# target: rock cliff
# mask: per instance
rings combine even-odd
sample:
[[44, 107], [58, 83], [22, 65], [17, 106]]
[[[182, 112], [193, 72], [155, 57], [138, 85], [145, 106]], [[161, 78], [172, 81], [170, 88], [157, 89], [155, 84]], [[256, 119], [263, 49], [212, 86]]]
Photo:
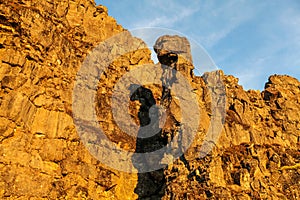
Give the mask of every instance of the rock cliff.
[[[197, 98], [201, 115], [200, 125], [192, 144], [185, 154], [161, 170], [154, 172], [141, 174], [121, 172], [106, 166], [94, 157], [82, 142], [74, 125], [72, 102], [73, 88], [77, 73], [88, 54], [101, 42], [121, 32], [127, 32], [112, 17], [108, 16], [106, 7], [96, 6], [94, 2], [89, 0], [79, 0], [47, 1], [28, 0], [10, 1], [0, 1], [0, 161], [0, 199], [166, 199], [300, 199], [300, 82], [294, 78], [284, 75], [271, 75], [263, 91], [243, 90], [236, 77], [225, 75], [219, 70], [218, 74], [223, 82], [226, 99], [224, 126], [212, 152], [201, 158], [200, 153], [205, 134], [209, 129], [212, 112], [211, 107], [212, 101], [209, 88], [206, 83], [208, 75], [196, 76], [192, 73], [193, 67], [188, 49], [178, 58], [176, 68], [181, 71], [190, 83]], [[128, 34], [135, 45], [143, 48], [122, 55], [109, 65], [104, 76], [100, 77], [95, 102], [97, 106], [96, 111], [99, 124], [109, 139], [122, 149], [133, 152], [137, 151], [139, 142], [119, 129], [114, 121], [111, 109], [111, 97], [115, 85], [120, 78], [129, 71], [143, 64], [151, 63], [151, 53], [143, 41]], [[158, 139], [164, 143], [175, 136], [178, 130], [179, 108], [175, 97], [159, 85], [147, 85], [157, 103], [165, 107], [169, 116]], [[136, 123], [141, 123], [140, 112], [142, 101], [130, 101], [128, 112]], [[159, 50], [158, 54], [161, 62], [173, 60], [175, 56]], [[173, 40], [166, 36], [165, 43]], [[163, 45], [162, 40], [158, 40], [158, 45]]]

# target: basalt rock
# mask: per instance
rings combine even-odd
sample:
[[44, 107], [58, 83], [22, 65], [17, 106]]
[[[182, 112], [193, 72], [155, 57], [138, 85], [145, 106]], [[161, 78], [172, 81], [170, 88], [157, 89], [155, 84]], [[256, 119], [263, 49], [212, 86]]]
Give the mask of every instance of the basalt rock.
[[[73, 88], [77, 73], [86, 57], [97, 45], [111, 37], [126, 31], [109, 15], [106, 8], [88, 0], [40, 1], [34, 0], [0, 1], [0, 158], [0, 199], [7, 199], [210, 199], [300, 199], [300, 113], [300, 84], [297, 79], [284, 75], [274, 75], [270, 77], [262, 92], [254, 90], [245, 91], [238, 83], [238, 79], [232, 76], [225, 75], [220, 71], [205, 74], [201, 77], [193, 75], [192, 59], [187, 39], [176, 36], [163, 36], [159, 38], [155, 47], [161, 62], [156, 65], [177, 63], [176, 67], [187, 79], [193, 89], [193, 94], [199, 105], [200, 114], [199, 127], [193, 142], [183, 156], [163, 169], [146, 174], [126, 173], [112, 169], [98, 161], [85, 147], [74, 125], [72, 103]], [[109, 65], [99, 80], [95, 102], [98, 122], [108, 138], [119, 147], [130, 152], [142, 151], [136, 138], [128, 135], [117, 126], [111, 108], [111, 98], [116, 84], [124, 74], [143, 64], [152, 64], [150, 51], [142, 40], [133, 37], [128, 33], [133, 43], [144, 48], [120, 56]], [[165, 106], [168, 115], [160, 135], [155, 138], [166, 142], [177, 137], [180, 131], [180, 105], [175, 95], [170, 93], [168, 98], [164, 98], [164, 88], [158, 85], [143, 85], [143, 90], [151, 92], [151, 99], [155, 99], [157, 105]], [[200, 151], [206, 140], [205, 136], [210, 129], [211, 119], [220, 120], [219, 126], [223, 124], [220, 136], [214, 142], [212, 151], [203, 157]], [[146, 123], [142, 117], [146, 113], [151, 113], [149, 108], [142, 112], [143, 100], [142, 96], [131, 102], [128, 96], [128, 114], [135, 123]], [[214, 116], [215, 107], [224, 103], [224, 116]], [[212, 94], [226, 95], [226, 102], [216, 102]], [[118, 158], [109, 157], [118, 164]], [[148, 142], [146, 146], [153, 148]]]

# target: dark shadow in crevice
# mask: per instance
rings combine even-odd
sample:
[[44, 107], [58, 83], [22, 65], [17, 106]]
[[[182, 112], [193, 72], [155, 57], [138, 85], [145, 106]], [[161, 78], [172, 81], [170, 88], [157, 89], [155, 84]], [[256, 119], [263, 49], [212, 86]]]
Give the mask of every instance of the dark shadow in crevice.
[[[135, 85], [133, 84], [129, 89], [133, 92], [130, 97], [130, 101], [139, 101], [141, 105], [138, 114], [140, 124], [140, 128], [138, 134], [136, 142], [136, 148], [135, 153], [143, 153], [152, 152], [156, 150], [160, 149], [166, 145], [167, 141], [162, 137], [162, 133], [159, 127], [159, 110], [156, 104], [152, 91], [142, 86]], [[164, 190], [166, 182], [164, 175], [164, 169], [160, 169], [155, 171], [143, 173], [147, 167], [150, 168], [154, 165], [159, 165], [158, 161], [162, 160], [159, 154], [157, 159], [153, 160], [150, 159], [143, 154], [132, 157], [132, 160], [135, 167], [138, 171], [138, 182], [136, 187], [134, 191], [138, 195], [138, 199], [160, 199], [164, 194]], [[152, 137], [146, 137], [151, 133]]]

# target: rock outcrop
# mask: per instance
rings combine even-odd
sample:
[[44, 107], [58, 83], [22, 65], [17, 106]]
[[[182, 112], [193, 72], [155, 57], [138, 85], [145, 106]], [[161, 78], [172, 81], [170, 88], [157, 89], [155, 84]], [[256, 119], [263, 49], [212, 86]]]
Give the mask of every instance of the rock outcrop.
[[[72, 94], [75, 77], [86, 55], [99, 43], [109, 37], [120, 32], [125, 31], [112, 17], [108, 16], [106, 8], [102, 6], [96, 6], [93, 1], [68, 1], [27, 1], [0, 1], [0, 24], [0, 78], [1, 82], [0, 101], [0, 198], [23, 199], [76, 199], [88, 198], [93, 199], [110, 198], [114, 197], [121, 199], [126, 196], [134, 198], [135, 195], [133, 191], [136, 185], [137, 175], [123, 174], [105, 167], [91, 155], [81, 142], [75, 129], [72, 117]], [[150, 59], [150, 53], [144, 52], [135, 52], [119, 61], [125, 66], [141, 63]]]
[[[216, 73], [223, 80], [226, 99], [226, 115], [222, 131], [211, 153], [202, 157], [200, 152], [206, 134], [209, 129], [213, 111], [211, 93], [218, 92], [218, 88], [213, 90], [206, 84], [210, 77], [207, 73], [201, 77], [194, 76], [191, 56], [184, 39], [183, 51], [172, 52], [179, 55], [177, 68], [189, 81], [198, 102], [201, 115], [199, 128], [192, 144], [182, 157], [158, 172], [145, 175], [121, 172], [110, 168], [99, 161], [89, 152], [80, 139], [73, 121], [72, 94], [76, 75], [86, 57], [99, 43], [121, 32], [127, 32], [112, 17], [108, 16], [106, 8], [88, 0], [40, 1], [34, 0], [0, 1], [0, 155], [0, 199], [7, 199], [165, 199], [300, 199], [300, 84], [298, 80], [286, 75], [274, 75], [270, 77], [263, 92], [253, 90], [245, 91], [238, 83], [238, 78], [225, 75], [220, 71]], [[99, 126], [104, 130], [107, 137], [119, 147], [130, 152], [135, 152], [138, 144], [135, 138], [124, 133], [115, 123], [111, 109], [111, 97], [115, 85], [123, 75], [143, 64], [151, 63], [151, 52], [140, 39], [134, 38], [128, 33], [135, 45], [145, 47], [121, 56], [109, 65], [104, 75], [100, 77], [95, 103]], [[151, 90], [157, 104], [166, 105], [169, 114], [162, 132], [162, 138], [167, 141], [175, 137], [180, 117], [180, 106], [171, 93], [167, 103], [161, 103], [164, 89], [157, 85], [145, 85], [146, 89]], [[165, 52], [169, 51], [177, 37], [162, 37], [157, 43], [156, 49], [160, 49], [159, 54], [163, 60], [174, 59], [174, 55], [165, 56]], [[129, 105], [129, 114], [136, 123], [140, 123], [138, 115], [141, 104], [137, 101], [131, 101]]]
[[[178, 199], [185, 198], [206, 199], [210, 198], [215, 199], [295, 199], [299, 198], [299, 182], [300, 178], [299, 169], [299, 147], [300, 142], [299, 117], [297, 110], [300, 110], [299, 97], [299, 81], [289, 76], [273, 75], [266, 84], [264, 92], [261, 92], [252, 90], [246, 91], [238, 84], [238, 79], [231, 76], [224, 76], [224, 81], [226, 86], [227, 106], [226, 122], [217, 144], [213, 152], [202, 159], [194, 158], [202, 144], [196, 142], [185, 154], [189, 164], [189, 169], [184, 163], [179, 160], [174, 164], [169, 166], [166, 173], [167, 193], [164, 199]], [[204, 123], [201, 127], [205, 127]]]

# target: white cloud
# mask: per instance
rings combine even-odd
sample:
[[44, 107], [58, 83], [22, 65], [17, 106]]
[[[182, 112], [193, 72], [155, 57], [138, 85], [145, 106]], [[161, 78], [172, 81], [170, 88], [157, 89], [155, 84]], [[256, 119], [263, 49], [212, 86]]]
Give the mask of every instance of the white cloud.
[[[193, 8], [181, 7], [180, 9], [176, 10], [169, 9], [168, 12], [160, 11], [160, 9], [157, 10], [152, 13], [148, 13], [148, 17], [140, 20], [133, 23], [133, 27], [166, 27], [170, 28], [171, 27], [176, 23], [182, 20], [183, 19], [188, 17], [192, 15], [196, 12], [197, 12], [198, 8]], [[177, 7], [179, 6], [174, 6]]]
[[[261, 88], [266, 81], [266, 77], [274, 73], [289, 73], [293, 75], [297, 74], [300, 79], [300, 24], [299, 1], [290, 0], [286, 3], [277, 1], [243, 1], [233, 0], [221, 1], [217, 0], [203, 1], [188, 0], [184, 1], [174, 0], [169, 0], [163, 1], [157, 0], [147, 1], [147, 0], [135, 1], [125, 0], [120, 2], [119, 8], [115, 10], [114, 16], [119, 17], [119, 21], [124, 27], [129, 29], [141, 27], [158, 27], [174, 29], [187, 35], [192, 36], [194, 40], [205, 47], [209, 54], [213, 52], [216, 57], [217, 65], [226, 71], [240, 78], [240, 82], [247, 88]], [[238, 39], [239, 34], [243, 36]], [[113, 3], [113, 7], [118, 4]]]
[[[164, 1], [154, 0], [145, 3], [145, 7], [149, 7], [150, 12], [143, 15], [132, 23], [131, 28], [144, 27], [155, 27], [176, 28], [181, 32], [185, 31], [190, 32], [194, 29], [196, 31], [195, 35], [195, 39], [208, 48], [215, 46], [218, 42], [232, 32], [235, 28], [244, 23], [248, 20], [256, 16], [259, 11], [256, 6], [248, 6], [247, 3], [232, 1], [226, 1], [226, 3], [218, 1], [188, 1], [182, 2], [171, 0]], [[180, 23], [183, 19], [185, 23]]]
[[252, 4], [251, 5], [247, 2], [241, 1], [224, 1], [223, 3], [219, 3], [216, 0], [215, 3], [207, 3], [207, 5], [203, 5], [203, 9], [201, 9], [200, 14], [199, 21], [196, 22], [200, 25], [201, 33], [199, 38], [202, 44], [208, 48], [211, 48], [218, 44], [219, 41], [225, 38], [234, 30], [243, 24], [247, 23], [250, 20], [256, 17], [265, 5], [264, 2], [258, 5]]

